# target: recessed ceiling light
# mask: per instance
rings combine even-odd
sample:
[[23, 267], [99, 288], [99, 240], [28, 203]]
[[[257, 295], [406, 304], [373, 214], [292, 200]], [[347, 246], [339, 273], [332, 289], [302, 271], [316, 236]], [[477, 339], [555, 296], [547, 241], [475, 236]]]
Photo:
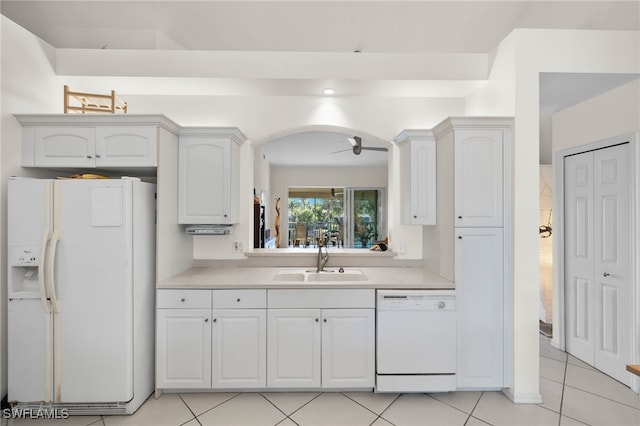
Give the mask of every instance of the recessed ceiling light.
[[332, 88], [327, 88], [323, 89], [323, 94], [328, 95], [333, 95], [335, 92], [336, 91]]

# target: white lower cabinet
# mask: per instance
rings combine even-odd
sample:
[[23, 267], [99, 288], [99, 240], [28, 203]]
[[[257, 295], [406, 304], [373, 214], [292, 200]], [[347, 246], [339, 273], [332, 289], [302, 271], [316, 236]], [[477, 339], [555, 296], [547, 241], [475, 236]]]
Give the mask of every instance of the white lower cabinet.
[[269, 309], [268, 314], [267, 374], [269, 387], [281, 388], [373, 388], [375, 369], [375, 313], [374, 309]]
[[503, 263], [503, 228], [455, 228], [456, 242], [455, 248], [456, 274], [457, 340], [457, 367], [456, 376], [458, 389], [487, 389], [504, 387], [504, 296]]
[[211, 309], [158, 309], [157, 313], [156, 388], [211, 388]]
[[266, 309], [221, 309], [212, 311], [212, 388], [262, 388], [266, 386]]
[[319, 309], [269, 309], [268, 314], [267, 341], [267, 387], [282, 388], [317, 388], [321, 386], [321, 332], [320, 317], [321, 313]]
[[327, 309], [322, 311], [322, 388], [370, 388], [374, 386], [375, 360], [375, 309]]
[[[373, 389], [375, 384], [375, 290], [193, 290], [163, 289], [157, 291], [156, 389], [262, 389], [267, 388], [290, 389]], [[267, 291], [270, 296], [267, 306]]]
[[283, 289], [268, 291], [267, 330], [267, 386], [273, 388], [372, 389], [375, 385], [375, 289]]

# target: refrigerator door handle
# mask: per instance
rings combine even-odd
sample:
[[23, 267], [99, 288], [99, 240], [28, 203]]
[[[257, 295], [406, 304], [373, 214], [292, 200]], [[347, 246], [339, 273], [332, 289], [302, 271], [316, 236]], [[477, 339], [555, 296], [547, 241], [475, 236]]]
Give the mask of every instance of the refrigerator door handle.
[[60, 311], [59, 307], [59, 303], [56, 292], [55, 273], [55, 269], [57, 249], [57, 245], [60, 239], [60, 235], [59, 230], [55, 229], [52, 236], [51, 241], [50, 257], [48, 279], [47, 281], [49, 285], [48, 293], [50, 298], [54, 313], [58, 315]]
[[52, 367], [52, 339], [51, 324], [52, 320], [51, 315], [51, 304], [47, 297], [48, 293], [46, 286], [48, 281], [46, 279], [47, 271], [46, 267], [51, 264], [47, 256], [51, 253], [47, 250], [51, 242], [52, 232], [51, 233], [52, 195], [51, 182], [47, 181], [45, 185], [47, 190], [45, 193], [45, 216], [47, 220], [42, 239], [40, 249], [40, 260], [38, 264], [38, 277], [40, 297], [45, 315], [45, 389], [45, 402], [50, 402], [52, 395], [52, 384], [53, 378]]
[[57, 297], [55, 277], [56, 273], [56, 264], [57, 246], [60, 239], [60, 181], [53, 181], [53, 207], [52, 211], [53, 225], [53, 230], [51, 242], [48, 283], [49, 285], [49, 296], [53, 310], [53, 402], [61, 402], [62, 398], [61, 393], [61, 385], [60, 381], [61, 375], [61, 340], [60, 319], [59, 315], [60, 311], [59, 302]]

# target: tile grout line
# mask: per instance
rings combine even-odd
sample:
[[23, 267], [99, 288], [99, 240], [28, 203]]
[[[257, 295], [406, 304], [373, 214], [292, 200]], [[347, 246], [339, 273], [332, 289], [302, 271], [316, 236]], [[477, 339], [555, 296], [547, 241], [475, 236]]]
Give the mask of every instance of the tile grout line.
[[[442, 401], [428, 393], [423, 394], [425, 395], [436, 401], [449, 407], [464, 414], [466, 414], [469, 416], [472, 414], [468, 413], [467, 413], [461, 409], [450, 404], [446, 402]], [[475, 409], [475, 404], [474, 407]]]
[[[199, 416], [201, 416], [224, 404], [237, 397], [242, 394], [241, 393], [237, 393], [231, 397], [208, 409], [200, 414]], [[198, 415], [194, 417], [198, 420]], [[184, 400], [182, 401], [188, 406]], [[178, 392], [178, 394], [181, 398], [182, 400], [182, 398]], [[199, 419], [198, 421], [200, 424]]]
[[384, 417], [383, 418], [383, 414], [401, 397], [402, 393], [399, 393], [393, 401], [379, 414], [378, 418], [382, 418], [385, 421], [394, 426], [396, 425]]
[[[342, 395], [348, 399], [353, 402], [372, 413], [377, 416], [379, 417], [382, 415], [375, 412], [359, 402], [350, 397], [343, 392], [338, 392]], [[402, 394], [399, 394], [387, 407], [387, 408], [392, 405], [395, 400]]]
[[474, 406], [469, 414], [469, 416], [466, 421], [465, 424], [466, 425], [472, 417], [479, 420], [483, 421], [483, 422], [491, 425], [491, 424], [479, 418], [474, 417], [473, 414], [483, 396], [484, 396], [485, 391], [481, 391], [481, 393], [478, 399], [474, 405]]
[[182, 396], [179, 392], [177, 395], [182, 402], [192, 414], [193, 415], [193, 419], [188, 420], [188, 421], [181, 424], [182, 425], [183, 425], [195, 419], [200, 426], [201, 424], [194, 412], [191, 408], [182, 397]]
[[604, 399], [611, 402], [626, 406], [627, 407], [640, 411], [640, 408], [615, 399], [608, 398], [608, 397], [585, 390], [575, 386], [569, 385], [564, 385], [563, 388], [563, 395], [564, 393], [564, 387], [568, 387], [577, 390], [594, 396], [600, 398]]
[[292, 419], [281, 409], [270, 400], [261, 392], [259, 392], [260, 396], [263, 398], [270, 404], [285, 416], [285, 418], [276, 423], [276, 426], [284, 421], [288, 419], [292, 421], [292, 422], [297, 425], [299, 424]]

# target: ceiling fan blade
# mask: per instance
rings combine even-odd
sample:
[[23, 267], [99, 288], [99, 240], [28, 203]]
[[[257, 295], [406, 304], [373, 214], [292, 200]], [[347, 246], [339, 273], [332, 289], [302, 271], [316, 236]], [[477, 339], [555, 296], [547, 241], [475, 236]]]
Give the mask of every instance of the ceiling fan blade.
[[347, 141], [353, 146], [351, 147], [355, 147], [361, 144], [361, 139], [359, 144], [358, 139], [360, 139], [356, 136], [352, 138], [351, 137], [347, 138]]
[[343, 152], [352, 151], [352, 148], [347, 148], [349, 149], [337, 150], [339, 151], [330, 152], [330, 154], [334, 154]]
[[388, 148], [378, 147], [363, 147], [360, 149], [364, 150], [377, 151], [388, 151]]

